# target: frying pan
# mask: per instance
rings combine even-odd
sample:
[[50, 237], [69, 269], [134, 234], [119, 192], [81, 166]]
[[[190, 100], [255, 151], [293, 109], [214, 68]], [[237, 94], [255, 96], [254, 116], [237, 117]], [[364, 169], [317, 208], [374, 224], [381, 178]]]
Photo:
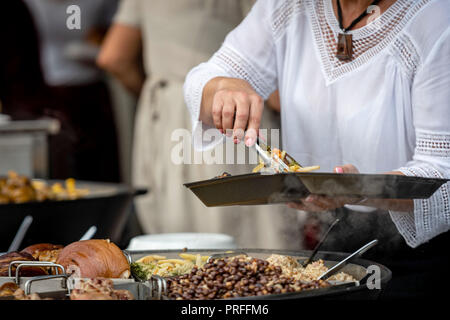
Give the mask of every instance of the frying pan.
[[[41, 202], [31, 202], [19, 204], [10, 204], [0, 205], [0, 252], [8, 251], [8, 246], [11, 242], [17, 230], [25, 217], [29, 215], [33, 217], [33, 223], [30, 227], [22, 243], [22, 247], [38, 243], [51, 243], [65, 245], [79, 240], [89, 227], [93, 225], [97, 226], [96, 238], [109, 239], [113, 242], [119, 242], [128, 217], [130, 207], [135, 196], [143, 195], [148, 191], [144, 189], [137, 190], [123, 184], [103, 183], [99, 182], [77, 181], [77, 189], [89, 189], [89, 195], [77, 200], [49, 201]], [[51, 180], [46, 182], [50, 185], [56, 182], [65, 183], [61, 181]]]

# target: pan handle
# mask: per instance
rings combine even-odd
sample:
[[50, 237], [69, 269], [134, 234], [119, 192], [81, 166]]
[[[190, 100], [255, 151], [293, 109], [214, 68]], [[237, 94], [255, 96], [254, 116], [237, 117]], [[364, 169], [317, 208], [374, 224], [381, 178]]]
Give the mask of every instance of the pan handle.
[[63, 279], [62, 284], [62, 288], [67, 289], [68, 294], [70, 295], [71, 291], [69, 286], [67, 285], [68, 275], [64, 274], [60, 274], [62, 275], [54, 275], [42, 276], [34, 277], [29, 280], [25, 283], [24, 290], [26, 295], [32, 294], [31, 293], [31, 286], [33, 282], [42, 281], [53, 279], [59, 279], [59, 278]]
[[334, 266], [317, 278], [317, 280], [320, 280], [325, 279], [333, 275], [343, 268], [347, 263], [349, 263], [351, 259], [355, 258], [360, 256], [373, 247], [378, 243], [378, 242], [377, 238], [369, 243], [362, 247], [352, 254]]
[[148, 281], [150, 289], [150, 294], [151, 298], [157, 300], [161, 300], [163, 296], [167, 296], [168, 292], [167, 287], [167, 283], [166, 279], [157, 275], [152, 275], [150, 279]]
[[56, 270], [58, 276], [59, 274], [58, 268], [64, 276], [66, 273], [65, 269], [62, 265], [53, 263], [54, 262], [34, 261], [30, 261], [26, 262], [22, 261], [13, 261], [9, 264], [8, 273], [8, 277], [12, 277], [12, 269], [14, 265], [17, 265], [15, 273], [15, 281], [18, 286], [20, 283], [20, 269], [27, 266], [30, 267], [54, 267]]

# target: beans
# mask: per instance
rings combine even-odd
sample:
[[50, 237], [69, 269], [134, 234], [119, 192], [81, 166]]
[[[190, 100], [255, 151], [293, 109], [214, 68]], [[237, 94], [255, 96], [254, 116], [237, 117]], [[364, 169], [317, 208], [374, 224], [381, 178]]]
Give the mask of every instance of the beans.
[[284, 276], [280, 267], [271, 265], [267, 261], [254, 258], [233, 257], [231, 258], [217, 259], [206, 264], [200, 270], [196, 267], [192, 269], [191, 273], [168, 280], [168, 284], [169, 298], [174, 299], [194, 300], [213, 299], [224, 299], [238, 297], [258, 296], [291, 292], [323, 287], [329, 284], [324, 281], [318, 281], [310, 283], [302, 283], [291, 278]]

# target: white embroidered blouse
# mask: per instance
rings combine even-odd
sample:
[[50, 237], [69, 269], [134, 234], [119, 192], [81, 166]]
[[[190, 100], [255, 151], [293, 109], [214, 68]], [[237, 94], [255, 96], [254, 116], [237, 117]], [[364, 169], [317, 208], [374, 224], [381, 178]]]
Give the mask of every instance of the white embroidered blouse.
[[[353, 164], [363, 173], [378, 173], [396, 170], [410, 176], [450, 178], [450, 0], [398, 0], [382, 15], [364, 27], [353, 31], [354, 56], [352, 62], [341, 62], [335, 57], [337, 36], [340, 31], [331, 0], [259, 0], [242, 24], [229, 34], [220, 50], [208, 61], [191, 70], [185, 81], [185, 99], [192, 116], [194, 134], [206, 128], [198, 122], [203, 87], [209, 80], [221, 76], [246, 79], [262, 97], [267, 98], [276, 88], [280, 89], [283, 148], [304, 165], [320, 165], [324, 171], [330, 172], [334, 166], [348, 163]], [[450, 184], [446, 183], [430, 199], [414, 201], [414, 213], [391, 212], [391, 218], [409, 246], [415, 247], [450, 229]], [[195, 142], [196, 148], [203, 149], [210, 147], [207, 139]]]

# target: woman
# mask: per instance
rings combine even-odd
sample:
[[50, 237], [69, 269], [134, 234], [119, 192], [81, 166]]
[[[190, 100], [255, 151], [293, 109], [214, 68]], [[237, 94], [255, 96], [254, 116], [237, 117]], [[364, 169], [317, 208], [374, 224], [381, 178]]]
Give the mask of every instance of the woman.
[[[450, 2], [441, 0], [383, 0], [379, 1], [357, 0], [278, 1], [260, 0], [244, 22], [228, 35], [221, 49], [208, 61], [193, 69], [185, 81], [185, 96], [196, 132], [211, 126], [223, 131], [231, 130], [233, 135], [251, 145], [255, 142], [265, 98], [278, 87], [280, 92], [283, 148], [303, 165], [320, 165], [324, 171], [378, 173], [428, 177], [450, 178], [450, 72], [448, 65], [450, 54]], [[447, 242], [450, 225], [449, 184], [445, 184], [429, 199], [396, 201], [349, 199], [330, 199], [313, 195], [289, 206], [303, 210], [319, 212], [356, 204], [377, 208], [376, 212], [365, 213], [346, 210], [335, 234], [340, 238], [327, 244], [329, 250], [352, 251], [374, 237], [380, 238], [380, 246], [366, 255], [386, 264], [395, 271], [389, 296], [426, 295], [434, 292], [431, 287], [433, 264], [449, 265], [449, 253], [441, 250]], [[210, 147], [207, 141], [196, 141], [202, 149]]]
[[[182, 128], [187, 132], [190, 126], [189, 116], [183, 98], [183, 85], [187, 72], [218, 49], [225, 35], [241, 22], [253, 1], [231, 0], [180, 0], [176, 1], [156, 0], [123, 0], [114, 23], [107, 36], [97, 63], [119, 79], [124, 86], [140, 97], [136, 118], [133, 152], [133, 185], [147, 187], [151, 191], [135, 201], [139, 219], [145, 232], [150, 234], [180, 232], [217, 232], [231, 234], [240, 246], [282, 248], [294, 243], [297, 248], [300, 240], [291, 219], [296, 219], [296, 212], [292, 209], [281, 220], [276, 213], [287, 210], [281, 206], [264, 209], [250, 207], [232, 208], [206, 208], [191, 191], [184, 187], [184, 183], [214, 178], [226, 171], [232, 174], [248, 172], [252, 168], [247, 165], [234, 166], [176, 163], [172, 161], [173, 152], [180, 141], [172, 135]], [[265, 121], [270, 122], [270, 118], [266, 116]], [[189, 142], [186, 147], [191, 147]]]

